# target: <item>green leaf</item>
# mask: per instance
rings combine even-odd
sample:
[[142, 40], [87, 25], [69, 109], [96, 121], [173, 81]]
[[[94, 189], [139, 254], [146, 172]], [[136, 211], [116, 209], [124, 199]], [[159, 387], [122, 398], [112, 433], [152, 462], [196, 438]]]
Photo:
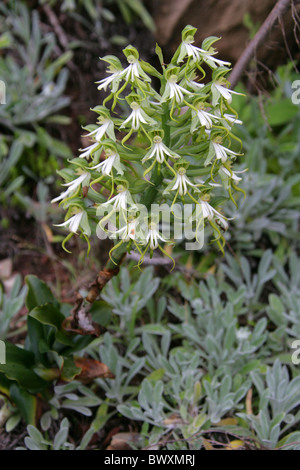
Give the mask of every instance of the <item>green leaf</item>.
[[112, 309], [105, 301], [101, 300], [94, 302], [94, 303], [91, 308], [90, 311], [93, 321], [99, 323], [101, 326], [106, 327], [110, 324], [112, 316]]
[[9, 433], [13, 431], [18, 425], [20, 422], [22, 418], [22, 416], [20, 413], [16, 413], [11, 416], [6, 423], [5, 428], [6, 432]]
[[23, 151], [23, 147], [22, 143], [17, 140], [15, 140], [12, 145], [10, 150], [9, 157], [1, 164], [0, 169], [1, 169], [0, 174], [0, 186], [2, 186], [8, 176], [11, 169], [15, 167], [21, 156]]
[[25, 390], [15, 384], [10, 387], [10, 395], [12, 400], [17, 406], [20, 412], [25, 420], [27, 424], [35, 425], [36, 420], [37, 402], [36, 397], [30, 394]]
[[61, 329], [61, 325], [65, 318], [63, 314], [51, 304], [47, 304], [42, 306], [34, 308], [30, 313], [29, 316], [35, 319], [39, 322], [45, 325], [53, 327], [57, 330]]
[[45, 347], [42, 352], [40, 346], [42, 341], [45, 337], [45, 329], [42, 324], [33, 318], [28, 315], [27, 322], [27, 326], [28, 334], [25, 341], [25, 346], [27, 350], [31, 351], [34, 355], [36, 363], [41, 363], [45, 366], [49, 365], [47, 358], [45, 355]]
[[29, 275], [25, 280], [28, 287], [28, 292], [26, 300], [26, 305], [29, 311], [29, 312], [35, 308], [46, 304], [51, 303], [58, 308], [59, 304], [46, 284], [35, 276]]
[[7, 363], [4, 365], [0, 365], [0, 372], [5, 374], [6, 378], [17, 382], [22, 387], [33, 394], [41, 391], [47, 386], [47, 383], [37, 376], [33, 371], [35, 365], [33, 353], [20, 348], [8, 342], [6, 344], [6, 359]]
[[155, 51], [159, 59], [159, 60], [162, 67], [164, 63], [164, 61], [163, 55], [161, 47], [157, 44], [156, 43]]
[[67, 382], [74, 380], [74, 379], [81, 371], [81, 369], [77, 367], [76, 366], [74, 362], [73, 358], [65, 358], [64, 362], [64, 366], [61, 375], [61, 379]]
[[63, 447], [66, 442], [68, 438], [69, 428], [69, 423], [67, 418], [64, 418], [64, 419], [61, 424], [59, 432], [56, 435], [54, 440], [53, 449], [55, 450], [59, 450]]
[[163, 378], [165, 374], [165, 370], [163, 369], [157, 369], [148, 376], [147, 375], [147, 380], [153, 384], [163, 379]]
[[269, 103], [267, 107], [268, 122], [272, 126], [276, 126], [283, 125], [288, 123], [295, 117], [298, 112], [298, 107], [292, 103], [290, 98], [287, 98], [280, 101], [276, 101], [275, 103]]
[[142, 60], [140, 61], [141, 63], [142, 69], [147, 73], [158, 78], [158, 79], [162, 79], [163, 76], [151, 65], [149, 63]]
[[10, 389], [11, 381], [8, 379], [7, 378], [4, 373], [0, 373], [0, 395], [3, 395], [9, 398], [10, 396]]

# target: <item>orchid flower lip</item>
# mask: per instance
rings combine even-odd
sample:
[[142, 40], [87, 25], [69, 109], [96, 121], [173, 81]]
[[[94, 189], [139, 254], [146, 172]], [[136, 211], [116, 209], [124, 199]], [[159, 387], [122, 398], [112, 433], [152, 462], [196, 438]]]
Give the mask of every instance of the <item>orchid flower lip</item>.
[[219, 118], [213, 114], [208, 112], [203, 109], [199, 109], [197, 114], [201, 125], [206, 127], [206, 129], [211, 129], [213, 125], [213, 120], [219, 120]]
[[113, 121], [109, 120], [111, 119], [106, 119], [100, 126], [93, 131], [86, 135], [87, 138], [96, 134], [96, 136], [95, 137], [97, 142], [100, 142], [103, 137], [108, 129], [110, 125], [113, 125]]
[[150, 223], [149, 228], [148, 234], [146, 238], [146, 240], [147, 244], [150, 240], [150, 249], [153, 250], [157, 249], [159, 245], [159, 240], [165, 242], [167, 241], [160, 235], [157, 229], [157, 224], [153, 223]]
[[182, 103], [184, 99], [184, 94], [188, 94], [188, 95], [192, 94], [191, 92], [187, 90], [183, 87], [179, 85], [174, 81], [175, 79], [172, 80], [173, 75], [168, 81], [167, 83], [166, 90], [163, 96], [163, 98], [172, 100], [173, 98], [178, 103]]
[[177, 155], [170, 151], [162, 141], [162, 138], [159, 136], [155, 136], [153, 140], [153, 145], [150, 150], [145, 156], [142, 161], [143, 162], [147, 161], [155, 156], [157, 162], [162, 164], [165, 160], [165, 156], [167, 156], [175, 158], [179, 158], [179, 155]]
[[242, 125], [243, 123], [243, 121], [239, 120], [236, 116], [226, 113], [225, 113], [223, 117], [230, 122], [236, 124]]
[[72, 190], [77, 188], [88, 176], [89, 178], [89, 173], [86, 172], [82, 174], [79, 177], [72, 181], [68, 183], [64, 183], [63, 186], [65, 186], [69, 187], [69, 191], [73, 191]]
[[107, 176], [110, 175], [116, 159], [118, 156], [117, 152], [114, 152], [103, 161], [99, 163], [95, 166], [94, 167], [90, 167], [91, 170], [97, 170], [100, 168], [102, 168], [102, 174]]
[[227, 160], [228, 156], [232, 155], [233, 156], [238, 156], [239, 154], [225, 147], [219, 143], [215, 142], [212, 141], [212, 145], [213, 145], [216, 157], [219, 161], [219, 158], [224, 164]]
[[61, 224], [57, 224], [54, 226], [61, 227], [68, 227], [71, 232], [73, 233], [77, 233], [78, 228], [79, 228], [82, 217], [83, 217], [84, 211], [80, 211], [74, 215], [69, 219], [63, 223]]
[[215, 217], [219, 220], [223, 222], [228, 226], [227, 221], [226, 223], [226, 218], [210, 205], [207, 201], [203, 200], [200, 200], [200, 201], [202, 208], [204, 220], [206, 217], [208, 220], [212, 220]]
[[172, 188], [172, 190], [178, 190], [179, 195], [182, 196], [186, 195], [188, 191], [188, 186], [195, 187], [195, 185], [190, 181], [186, 175], [186, 171], [184, 168], [180, 168], [178, 171], [175, 184]]
[[121, 71], [113, 72], [109, 71], [107, 72], [112, 74], [111, 75], [95, 83], [99, 84], [98, 89], [99, 90], [104, 89], [104, 91], [106, 91], [108, 86], [115, 80], [117, 79], [121, 79], [124, 73], [124, 70], [119, 70]]
[[192, 45], [193, 40], [190, 42], [184, 42], [182, 43], [188, 56], [193, 58], [192, 59], [196, 62], [198, 62], [203, 59], [209, 60], [215, 63], [220, 66], [227, 65], [231, 66], [231, 62], [223, 61], [212, 56], [216, 54], [216, 52], [210, 52], [202, 49], [198, 47]]
[[[120, 127], [121, 128], [125, 127], [131, 120], [132, 122], [132, 128], [135, 132], [136, 131], [140, 128], [140, 124], [147, 124], [147, 120], [144, 118], [143, 113], [140, 106], [136, 103], [132, 103], [131, 107], [132, 111], [128, 118], [124, 121]], [[134, 104], [138, 106], [133, 106]]]
[[67, 186], [68, 188], [65, 192], [61, 193], [61, 195], [55, 198], [50, 203], [54, 203], [64, 199], [70, 195], [74, 191], [82, 184], [86, 181], [87, 185], [89, 182], [90, 178], [90, 174], [88, 173], [84, 173], [74, 180], [68, 183], [64, 183], [63, 186]]
[[222, 166], [221, 166], [219, 170], [219, 172], [224, 174], [226, 177], [231, 178], [235, 181], [238, 182], [242, 180], [242, 178], [238, 177], [237, 174], [246, 172], [247, 170], [248, 169], [237, 171], [232, 171], [230, 172], [226, 167]]
[[97, 142], [84, 149], [79, 150], [82, 152], [84, 152], [78, 157], [81, 158], [85, 158], [90, 156], [90, 155], [93, 151], [95, 149], [98, 147], [99, 147], [99, 142]]
[[102, 203], [102, 206], [107, 206], [113, 204], [113, 207], [116, 212], [120, 212], [122, 210], [127, 211], [129, 206], [130, 207], [135, 207], [134, 201], [133, 201], [130, 193], [129, 190], [124, 187], [124, 189], [119, 191], [117, 195], [110, 199], [109, 199], [104, 203]]
[[236, 92], [227, 88], [222, 85], [217, 83], [213, 83], [212, 86], [213, 87], [221, 94], [228, 103], [231, 103], [232, 99], [232, 94], [241, 95], [242, 95], [242, 93]]
[[131, 240], [129, 239], [136, 240], [136, 231], [138, 223], [138, 219], [134, 219], [130, 221], [129, 220], [127, 224], [120, 229], [114, 232], [116, 234], [120, 234], [122, 239], [126, 241], [127, 241]]

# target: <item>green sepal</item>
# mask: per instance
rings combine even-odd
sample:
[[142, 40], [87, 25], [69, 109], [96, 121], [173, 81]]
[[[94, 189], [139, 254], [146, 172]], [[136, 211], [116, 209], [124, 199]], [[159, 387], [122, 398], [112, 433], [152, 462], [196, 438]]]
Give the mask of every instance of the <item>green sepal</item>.
[[212, 36], [210, 36], [203, 40], [201, 47], [204, 50], [209, 51], [209, 50], [213, 44], [221, 39], [220, 37]]
[[163, 78], [162, 74], [158, 72], [156, 68], [155, 68], [150, 64], [149, 63], [142, 60], [140, 62], [141, 68], [142, 66], [143, 71], [151, 75], [157, 77], [155, 78], [161, 79]]
[[182, 42], [186, 42], [186, 41], [190, 35], [191, 36], [194, 37], [198, 29], [190, 25], [187, 25], [182, 31]]
[[137, 61], [139, 58], [139, 54], [136, 48], [131, 45], [130, 45], [123, 49], [123, 52], [127, 59], [131, 56], [133, 56]]

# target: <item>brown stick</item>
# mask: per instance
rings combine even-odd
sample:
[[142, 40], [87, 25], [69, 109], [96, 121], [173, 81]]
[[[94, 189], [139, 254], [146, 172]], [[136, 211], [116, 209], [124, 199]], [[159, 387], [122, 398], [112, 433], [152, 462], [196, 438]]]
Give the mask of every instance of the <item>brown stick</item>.
[[263, 41], [274, 24], [279, 17], [287, 10], [290, 5], [290, 0], [278, 0], [276, 4], [258, 31], [253, 39], [248, 45], [238, 60], [231, 73], [228, 80], [231, 84], [231, 88], [235, 87], [243, 74], [248, 65], [256, 50]]
[[89, 312], [90, 307], [97, 299], [105, 286], [112, 278], [118, 274], [123, 260], [126, 255], [124, 248], [118, 253], [117, 262], [112, 268], [110, 260], [104, 269], [98, 272], [96, 279], [90, 286], [86, 298], [83, 298], [79, 292], [77, 295], [75, 305], [71, 312], [71, 316], [66, 319], [63, 327], [68, 331], [76, 332], [79, 334], [93, 334], [97, 336], [101, 335], [101, 328], [93, 322]]
[[49, 21], [53, 28], [58, 38], [60, 43], [66, 51], [68, 48], [68, 39], [59, 23], [59, 21], [55, 14], [49, 5], [45, 4], [42, 7], [48, 17]]
[[105, 269], [101, 271], [99, 271], [96, 280], [90, 285], [88, 294], [86, 298], [87, 301], [92, 304], [96, 300], [107, 283], [115, 276], [119, 273], [120, 268], [116, 267], [115, 269]]

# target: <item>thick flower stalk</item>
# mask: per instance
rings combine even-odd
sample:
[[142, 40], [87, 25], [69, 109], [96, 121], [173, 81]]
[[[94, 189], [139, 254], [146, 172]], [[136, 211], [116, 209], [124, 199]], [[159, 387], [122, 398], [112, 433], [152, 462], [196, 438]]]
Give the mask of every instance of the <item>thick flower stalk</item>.
[[[180, 208], [185, 209], [187, 205], [192, 206], [187, 219], [195, 221], [197, 226], [208, 225], [219, 247], [223, 251], [228, 220], [221, 210], [220, 204], [228, 199], [236, 204], [234, 196], [235, 191], [243, 192], [238, 186], [242, 178], [234, 167], [241, 157], [241, 142], [234, 133], [234, 126], [242, 124], [231, 105], [233, 96], [238, 93], [230, 90], [226, 77], [229, 71], [229, 63], [216, 57], [217, 51], [212, 47], [219, 38], [213, 37], [207, 38], [200, 47], [195, 45], [195, 28], [188, 26], [182, 31], [182, 40], [169, 65], [165, 64], [161, 49], [157, 46], [156, 50], [161, 66], [160, 71], [141, 59], [138, 52], [132, 45], [124, 49], [124, 61], [111, 55], [101, 59], [108, 64], [107, 76], [101, 78], [98, 84], [99, 90], [107, 95], [102, 104], [93, 109], [98, 115], [96, 123], [85, 128], [90, 142], [71, 163], [71, 167], [60, 172], [67, 189], [52, 202], [60, 202], [68, 212], [65, 221], [59, 225], [70, 231], [67, 239], [79, 233], [87, 240], [99, 227], [115, 242], [110, 254], [113, 263], [118, 263], [125, 251], [135, 250], [141, 255], [139, 266], [148, 250], [151, 255], [157, 248], [168, 256], [164, 246], [168, 243], [182, 243], [182, 238], [176, 240], [174, 227], [179, 221]], [[167, 211], [169, 218], [168, 234], [164, 232]], [[207, 69], [211, 69], [211, 81], [206, 80]], [[153, 214], [153, 206], [164, 208]], [[188, 220], [181, 220], [182, 228], [187, 225]], [[119, 111], [127, 105], [127, 111]]]

